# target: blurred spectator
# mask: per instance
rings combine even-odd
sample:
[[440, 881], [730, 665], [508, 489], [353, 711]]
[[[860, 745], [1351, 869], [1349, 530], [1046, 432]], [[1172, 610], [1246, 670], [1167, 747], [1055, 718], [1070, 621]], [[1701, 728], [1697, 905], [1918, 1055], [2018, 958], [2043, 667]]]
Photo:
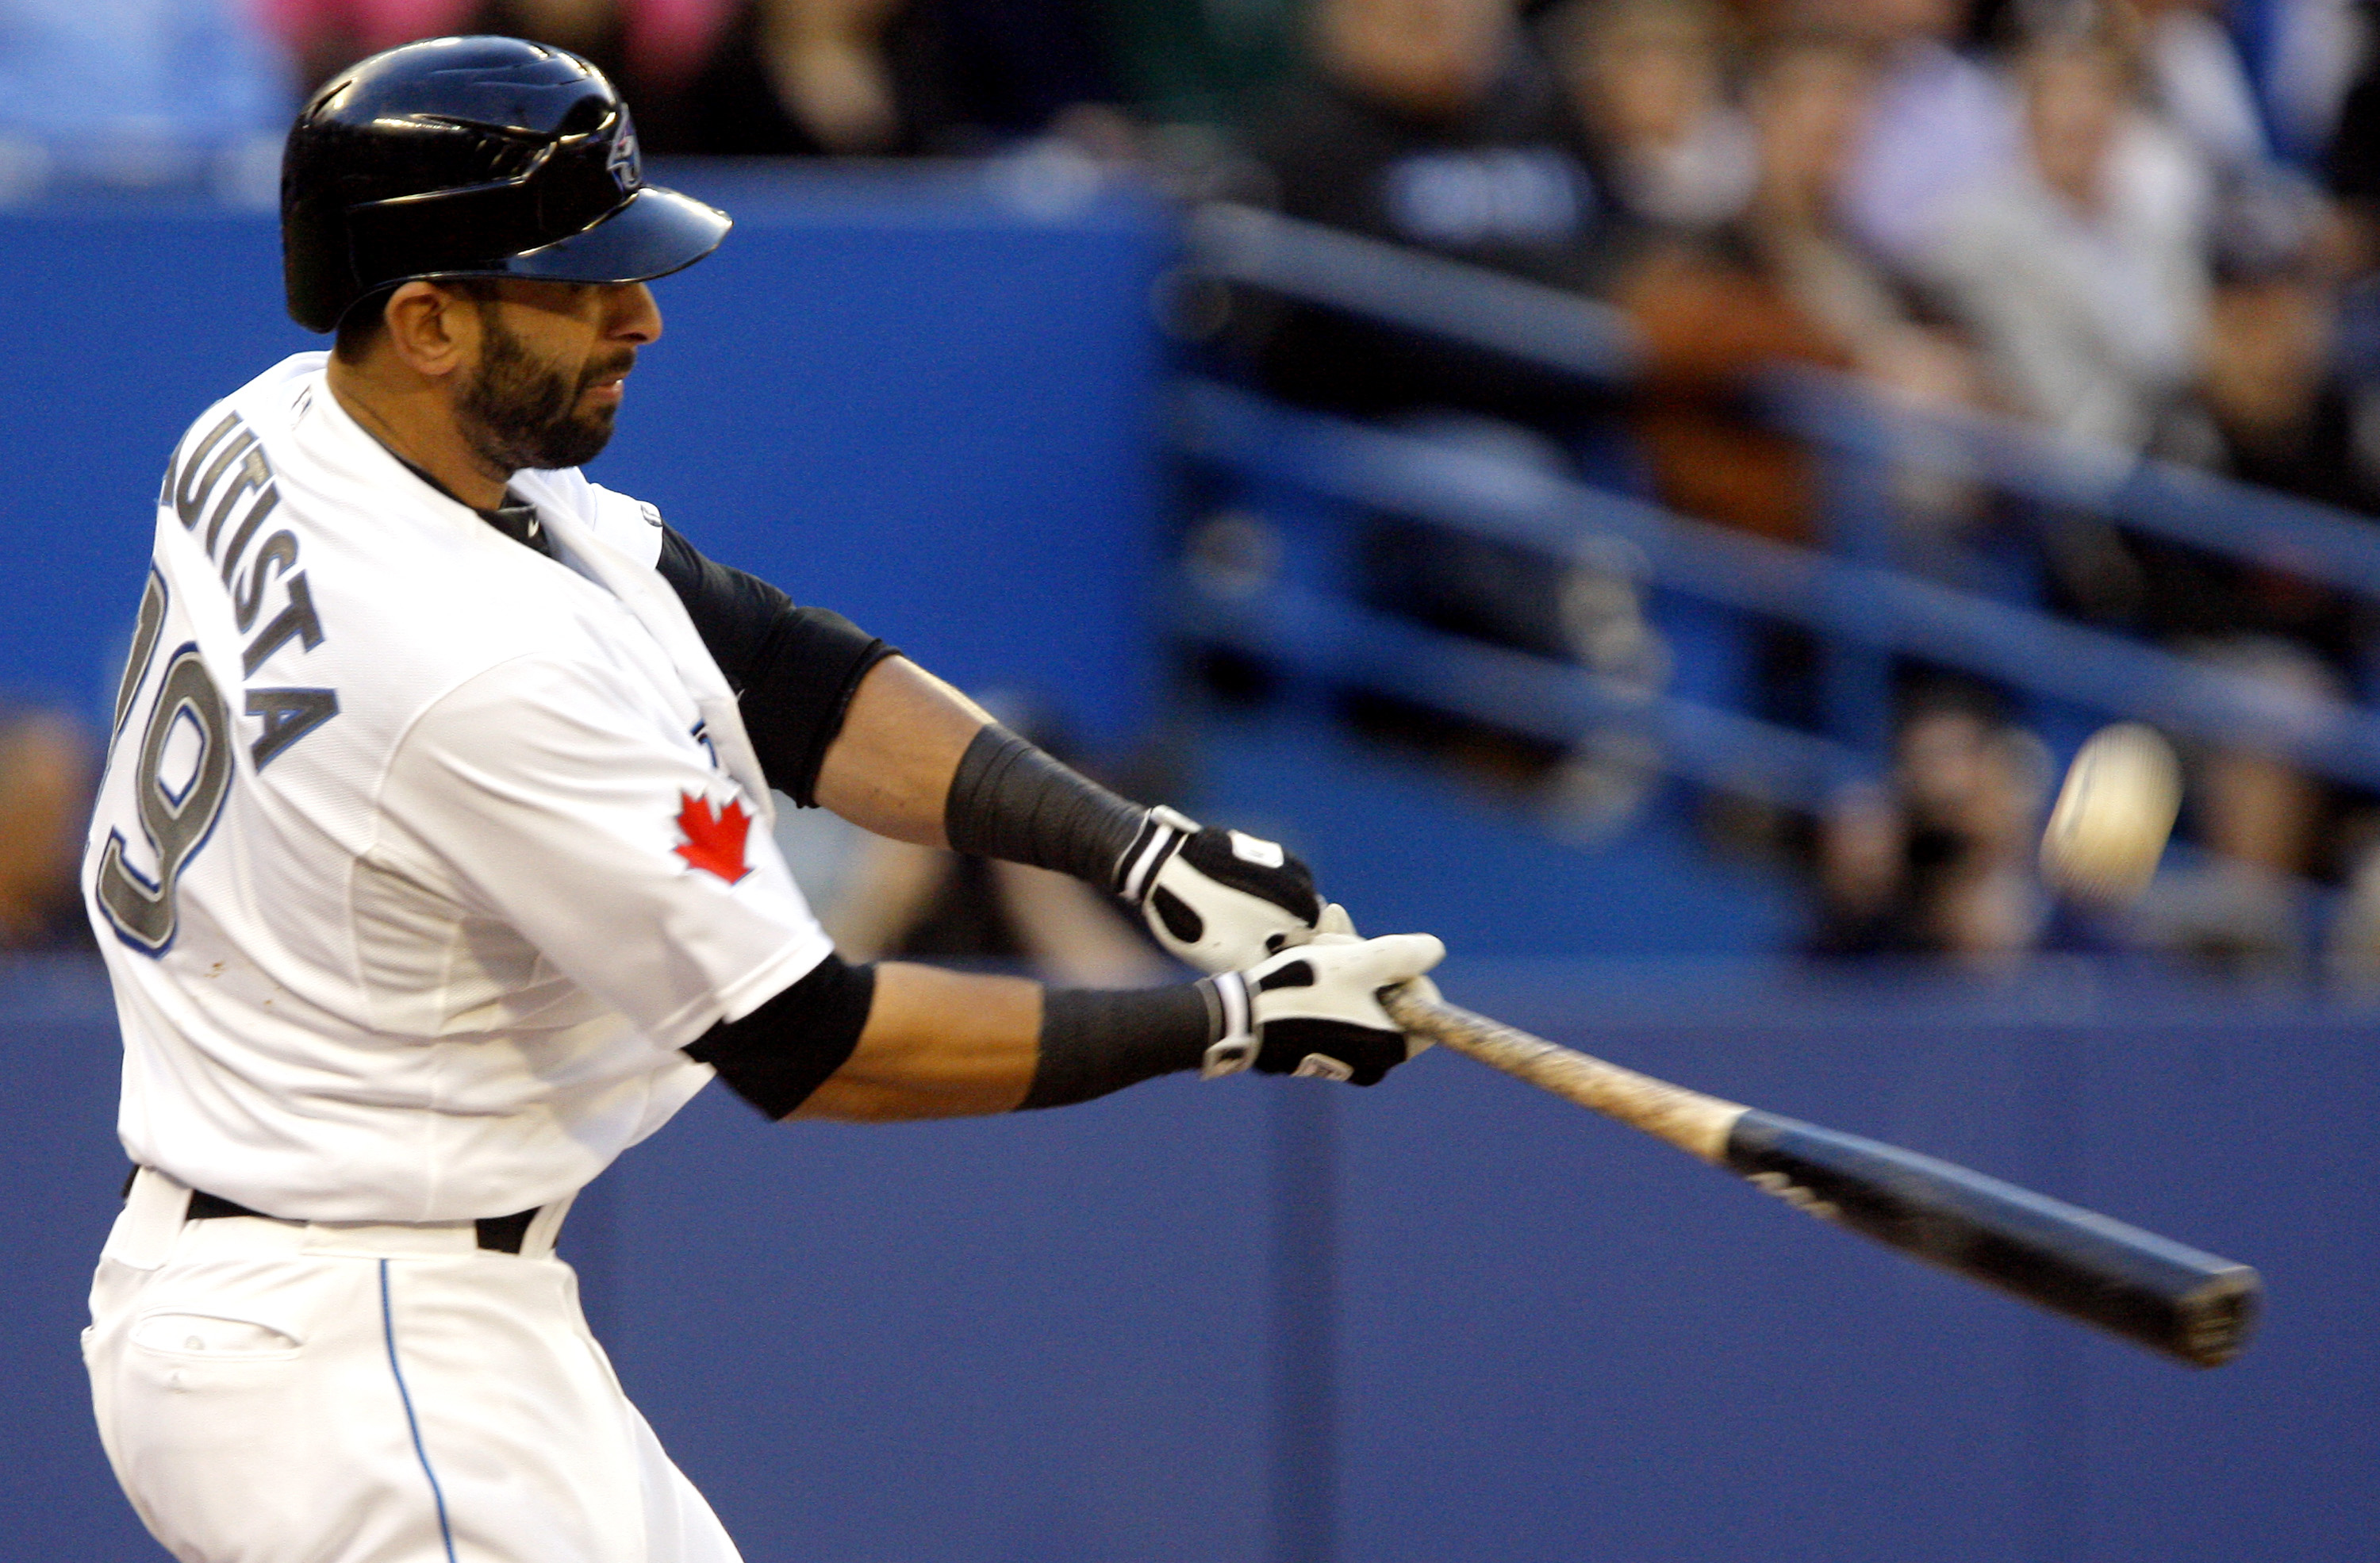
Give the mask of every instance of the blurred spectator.
[[[1561, 285], [1585, 286], [1596, 276], [1601, 216], [1584, 147], [1548, 73], [1516, 29], [1504, 0], [1323, 0], [1316, 19], [1316, 64], [1267, 118], [1255, 138], [1274, 203], [1286, 214]], [[1291, 398], [1361, 412], [1450, 406], [1556, 429], [1578, 421], [1578, 392], [1565, 381], [1522, 372], [1509, 362], [1308, 309], [1257, 323], [1257, 353], [1266, 381]]]
[[1160, 126], [1246, 127], [1296, 72], [1304, 56], [1308, 6], [1301, 0], [1233, 0], [1227, 6], [1200, 0], [1104, 0], [1104, 25], [1113, 68], [1125, 100], [1142, 115]]
[[[2310, 239], [2333, 220], [2313, 181], [2277, 158], [2245, 60], [2210, 0], [2130, 0], [2148, 98], [2164, 124], [2196, 160], [2216, 200], [2213, 236], [2219, 263], [2262, 269], [2305, 250]], [[2101, 0], [2069, 0], [2078, 6], [2096, 6]]]
[[1758, 182], [1741, 217], [1703, 245], [1658, 247], [1640, 260], [1619, 288], [1620, 299], [1646, 336], [1652, 390], [1641, 399], [1633, 424], [1653, 465], [1659, 497], [1680, 510], [1786, 540], [1815, 541], [1817, 498], [1812, 457], [1799, 443], [1765, 428], [1739, 404], [1745, 376], [1769, 363], [1793, 361], [1865, 370], [1907, 395], [1952, 402], [1972, 395], [1975, 374], [1960, 346], [1924, 321], [1915, 305], [1843, 224], [1839, 191], [1874, 80], [1868, 50], [1839, 33], [1791, 33], [1771, 41], [1755, 58], [1746, 101], [1758, 154]]
[[949, 153], [982, 151], [1002, 139], [1040, 132], [1067, 106], [1112, 99], [1091, 20], [1077, 0], [265, 0], [278, 30], [302, 60], [308, 79], [317, 82], [360, 56], [414, 39], [453, 32], [496, 32], [556, 44], [586, 56], [613, 78], [632, 104], [647, 151], [759, 155]]
[[2322, 174], [2329, 192], [2340, 203], [2354, 231], [2355, 245], [2349, 270], [2363, 272], [2380, 264], [2380, 46], [2367, 50], [2344, 100], [2322, 161]]
[[1829, 958], [1937, 953], [1974, 963], [2007, 959], [2036, 947], [2049, 910], [2034, 868], [2046, 781], [2046, 755], [2037, 740], [1963, 702], [1936, 699], [1918, 704], [1900, 731], [1894, 771], [1885, 784], [1850, 791], [1822, 824], [1819, 843], [1821, 912], [1810, 952]]
[[1296, 214], [1552, 281], [1574, 277], [1577, 246], [1594, 224], [1595, 199], [1548, 78], [1514, 27], [1505, 0], [1327, 0], [1317, 15], [1318, 71], [1268, 129], [1262, 140], [1286, 211]]
[[[2240, 479], [2310, 500], [2380, 516], [2380, 452], [2358, 429], [2372, 418], [2335, 370], [2331, 350], [2337, 309], [2331, 290], [2301, 269], [2233, 280], [2216, 293], [2210, 316], [2201, 394], [2218, 442], [2208, 461]], [[2301, 622], [2283, 626], [2293, 632], [2323, 633]], [[2279, 611], [2293, 619], [2304, 612], [2293, 602]]]
[[[2162, 871], [2136, 914], [2138, 941], [2151, 949], [2235, 976], [2295, 976], [2303, 970], [2307, 941], [2304, 914], [2297, 903], [2298, 884], [2309, 870], [2332, 804], [2330, 788], [2276, 756], [2244, 748], [2201, 745], [2187, 753], [2186, 809], [2193, 835], [2211, 855], [2198, 864]], [[2232, 672], [2261, 679], [2290, 694], [2337, 698], [2339, 682], [2301, 647], [2278, 637], [2242, 635], [2198, 643], [2183, 642], [2180, 648]]]
[[2019, 159], [2019, 114], [1998, 75], [1955, 46], [1967, 22], [1967, 0], [1820, 0], [1809, 7], [1812, 18], [1864, 37], [1876, 48], [1881, 76], [1843, 180], [1843, 197], [1850, 230], [1887, 263], [1906, 271], [1925, 254], [1947, 204], [1974, 187], [2001, 176]]
[[631, 102], [647, 151], [679, 151], [685, 139], [680, 118], [686, 91], [697, 69], [716, 46], [733, 11], [734, 0], [262, 0], [262, 13], [291, 52], [309, 90], [360, 58], [418, 39], [452, 34], [493, 33], [526, 38], [566, 48], [589, 59], [614, 79]]
[[1730, 40], [1727, 15], [1711, 0], [1574, 0], [1552, 15], [1546, 30], [1554, 62], [1595, 145], [1615, 204], [1630, 217], [1652, 224], [1702, 231], [1715, 227], [1740, 214], [1757, 179], [1757, 151], [1746, 118], [1729, 100]]
[[2024, 154], [2012, 167], [1949, 201], [1917, 263], [1973, 333], [2002, 395], [2015, 410], [2070, 433], [2138, 450], [2152, 443], [2196, 373], [2207, 314], [2209, 189], [2194, 159], [2140, 107], [2136, 77], [2118, 47], [2102, 36], [2055, 31], [2027, 45], [2017, 67], [2024, 103]]
[[0, 951], [87, 949], [91, 939], [79, 889], [78, 870], [94, 778], [91, 748], [79, 727], [53, 712], [21, 711], [0, 716]]
[[2253, 89], [2237, 45], [2207, 0], [2131, 0], [2141, 36], [2138, 43], [2150, 91], [2168, 125], [2216, 168], [2243, 171], [2270, 162], [2271, 154]]
[[134, 188], [198, 184], [249, 200], [269, 193], [294, 102], [286, 63], [238, 0], [112, 0], [96, 6], [70, 0], [0, 0], [0, 199], [27, 195], [52, 179]]
[[[2168, 443], [2175, 454], [2248, 482], [2327, 505], [2380, 516], [2380, 451], [2369, 394], [2345, 382], [2331, 361], [2336, 300], [2327, 287], [2301, 269], [2233, 279], [2215, 291], [2209, 308], [2195, 413], [2177, 427]], [[2243, 636], [2287, 643], [2317, 659], [2344, 687], [2362, 682], [2370, 654], [2368, 623], [2343, 594], [2291, 573], [2284, 562], [2246, 563], [2171, 542], [2076, 519], [2054, 530], [2051, 561], [2060, 601], [2083, 616], [2163, 639], [2203, 646]]]
[[1876, 82], [1871, 53], [1840, 34], [1786, 35], [1764, 49], [1749, 96], [1759, 135], [1761, 183], [1745, 224], [1754, 246], [1797, 308], [1842, 346], [1855, 366], [1891, 390], [1919, 401], [1956, 403], [1973, 400], [1978, 389], [1974, 369], [1961, 344], [1924, 315], [1920, 303], [1870, 253], [1842, 219], [1840, 191]]
[[1091, 18], [1077, 0], [746, 0], [735, 12], [690, 84], [682, 113], [683, 151], [743, 155], [962, 153], [986, 151], [1002, 141], [1041, 132], [1068, 108], [1114, 99]]
[[[1275, 204], [1287, 214], [1569, 289], [1596, 292], [1613, 263], [1612, 232], [1581, 125], [1505, 0], [1320, 0], [1314, 29], [1315, 61], [1269, 115], [1255, 140]], [[1309, 308], [1249, 316], [1246, 327], [1259, 375], [1276, 394], [1340, 410], [1394, 418], [1440, 442], [1567, 478], [1600, 457], [1611, 409], [1573, 380], [1481, 352]], [[1373, 516], [1359, 541], [1359, 589], [1367, 602], [1449, 631], [1574, 661], [1643, 693], [1667, 678], [1667, 652], [1645, 621], [1630, 571], [1578, 568], [1538, 551], [1452, 532], [1401, 516]], [[1572, 818], [1623, 813], [1645, 790], [1585, 750], [1566, 768], [1560, 752], [1499, 732], [1447, 724], [1390, 701], [1357, 700], [1357, 721], [1470, 758], [1475, 769], [1550, 783], [1597, 802], [1567, 811]]]
[[2297, 166], [2317, 164], [2341, 118], [2342, 108], [2357, 79], [2374, 61], [2374, 30], [2365, 0], [2265, 0], [2261, 17], [2265, 26], [2259, 93], [2270, 123], [2277, 155]]

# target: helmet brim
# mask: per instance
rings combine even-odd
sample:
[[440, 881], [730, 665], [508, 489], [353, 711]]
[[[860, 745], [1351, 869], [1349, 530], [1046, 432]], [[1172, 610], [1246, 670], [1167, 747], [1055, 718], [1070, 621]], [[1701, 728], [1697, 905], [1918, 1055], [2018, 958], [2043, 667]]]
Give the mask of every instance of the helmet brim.
[[650, 281], [688, 267], [715, 250], [733, 225], [726, 213], [676, 191], [646, 186], [601, 220], [567, 237], [472, 271], [471, 274], [592, 284], [625, 284]]

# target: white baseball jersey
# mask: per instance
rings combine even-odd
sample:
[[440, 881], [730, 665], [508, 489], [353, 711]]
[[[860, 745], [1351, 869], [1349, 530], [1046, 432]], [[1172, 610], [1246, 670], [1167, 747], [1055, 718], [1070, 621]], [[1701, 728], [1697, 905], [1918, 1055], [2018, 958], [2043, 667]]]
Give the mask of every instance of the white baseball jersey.
[[671, 588], [652, 569], [662, 535], [652, 512], [568, 470], [516, 479], [568, 563], [519, 545], [407, 468], [342, 410], [324, 382], [322, 354], [282, 362], [200, 418], [179, 445], [160, 496], [154, 555], [86, 857], [85, 890], [114, 981], [126, 1048], [120, 1137], [134, 1160], [274, 1217], [322, 1221], [442, 1221], [512, 1214], [566, 1196], [671, 1116], [711, 1073], [677, 1050], [722, 1019], [740, 1018], [811, 970], [831, 949], [771, 840], [769, 795], [727, 685]]

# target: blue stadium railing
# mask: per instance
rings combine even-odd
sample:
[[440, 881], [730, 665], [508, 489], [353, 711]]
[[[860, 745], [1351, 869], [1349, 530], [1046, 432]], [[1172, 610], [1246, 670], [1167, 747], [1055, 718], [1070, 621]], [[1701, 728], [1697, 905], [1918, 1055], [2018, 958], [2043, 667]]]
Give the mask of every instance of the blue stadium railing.
[[[1463, 445], [1295, 410], [1208, 382], [1181, 386], [1177, 438], [1189, 456], [1341, 507], [1412, 515], [1439, 527], [1604, 568], [1620, 542], [1653, 584], [1725, 608], [1806, 626], [1824, 647], [1824, 738], [1650, 691], [1616, 691], [1567, 665], [1420, 632], [1288, 581], [1220, 595], [1191, 586], [1184, 593], [1184, 629], [1330, 677], [1361, 672], [1364, 682], [1556, 742], [1615, 722], [1632, 722], [1658, 737], [1672, 771], [1697, 780], [1752, 784], [1779, 801], [1810, 806], [1840, 781], [1885, 764], [1891, 657], [1901, 654], [1985, 677], [2030, 697], [2152, 721], [2192, 736], [2255, 745], [2343, 783], [2380, 787], [2380, 721], [2353, 704], [2177, 656], [2141, 642], [1895, 567], [1877, 508], [1894, 469], [1933, 471], [2061, 515], [2090, 513], [2136, 530], [2380, 599], [2380, 532], [2363, 519], [2206, 474], [1991, 418], [1899, 406], [1847, 377], [1795, 367], [1764, 375], [1758, 398], [1773, 424], [1818, 446], [1834, 466], [1824, 552], [1757, 539]], [[1212, 205], [1187, 223], [1186, 279], [1251, 288], [1490, 351], [1605, 391], [1630, 386], [1642, 358], [1629, 323], [1610, 307], [1555, 289], [1244, 207]]]

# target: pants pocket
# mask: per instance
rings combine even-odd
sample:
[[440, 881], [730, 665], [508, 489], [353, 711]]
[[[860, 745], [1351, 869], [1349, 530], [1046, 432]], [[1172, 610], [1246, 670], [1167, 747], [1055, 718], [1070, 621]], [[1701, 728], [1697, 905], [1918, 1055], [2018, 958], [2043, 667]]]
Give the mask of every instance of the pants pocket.
[[284, 1329], [264, 1322], [221, 1315], [173, 1311], [155, 1311], [143, 1315], [135, 1322], [128, 1338], [135, 1349], [164, 1357], [223, 1361], [255, 1360], [294, 1356], [301, 1343]]
[[385, 1363], [374, 1375], [368, 1327], [377, 1319], [368, 1297], [334, 1266], [311, 1269], [258, 1265], [209, 1275], [164, 1270], [139, 1309], [100, 1323], [88, 1358], [106, 1444], [126, 1494], [160, 1541], [178, 1557], [217, 1563], [325, 1563], [370, 1553], [351, 1551], [360, 1526], [342, 1509], [356, 1453], [353, 1424], [386, 1381]]

